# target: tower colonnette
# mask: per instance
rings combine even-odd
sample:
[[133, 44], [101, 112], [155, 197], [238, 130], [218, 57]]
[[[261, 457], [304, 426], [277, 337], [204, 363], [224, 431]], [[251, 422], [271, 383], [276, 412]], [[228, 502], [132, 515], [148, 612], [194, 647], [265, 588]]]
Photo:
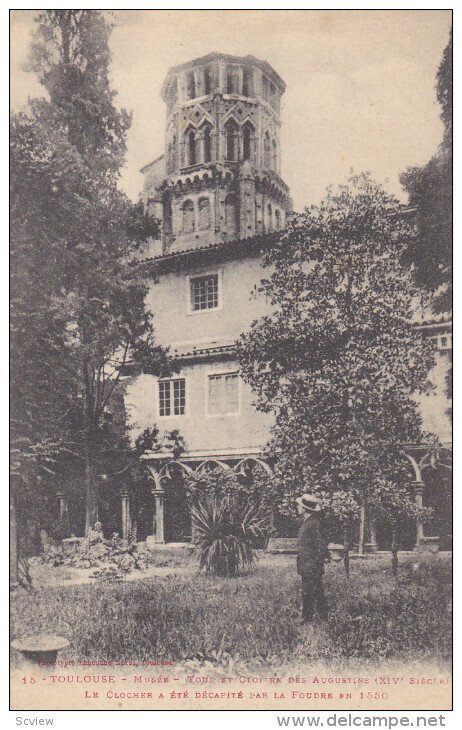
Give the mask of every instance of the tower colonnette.
[[163, 221], [162, 253], [166, 253], [249, 237], [284, 227], [287, 214], [292, 208], [288, 187], [280, 177], [280, 112], [285, 83], [269, 64], [251, 56], [239, 57], [215, 53], [172, 68], [167, 74], [161, 94], [166, 106], [165, 154], [143, 169], [145, 176], [144, 201], [153, 214]]

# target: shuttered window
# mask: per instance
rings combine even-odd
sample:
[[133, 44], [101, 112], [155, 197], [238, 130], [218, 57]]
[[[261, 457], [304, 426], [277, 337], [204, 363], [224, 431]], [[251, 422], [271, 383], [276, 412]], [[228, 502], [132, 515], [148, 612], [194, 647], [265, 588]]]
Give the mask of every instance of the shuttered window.
[[237, 413], [239, 408], [238, 372], [235, 373], [215, 374], [208, 376], [208, 414], [211, 415]]

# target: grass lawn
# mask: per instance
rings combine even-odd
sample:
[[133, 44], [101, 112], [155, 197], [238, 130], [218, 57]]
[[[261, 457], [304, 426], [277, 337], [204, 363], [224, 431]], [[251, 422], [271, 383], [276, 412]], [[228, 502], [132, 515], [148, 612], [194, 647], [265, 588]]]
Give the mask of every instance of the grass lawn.
[[247, 573], [233, 579], [216, 578], [191, 572], [130, 582], [38, 588], [32, 591], [18, 590], [12, 596], [12, 638], [40, 632], [64, 635], [72, 642], [65, 659], [136, 660], [170, 659], [177, 662], [194, 661], [223, 665], [232, 660], [251, 666], [277, 666], [309, 660], [338, 663], [355, 658], [408, 660], [422, 658], [445, 661], [451, 654], [451, 562], [442, 556], [412, 558], [400, 567], [400, 575], [396, 581], [391, 577], [389, 557], [373, 557], [352, 563], [350, 581], [345, 578], [341, 563], [327, 566], [325, 582], [330, 608], [329, 620], [313, 633], [300, 626], [300, 581], [295, 572], [294, 556], [266, 556]]

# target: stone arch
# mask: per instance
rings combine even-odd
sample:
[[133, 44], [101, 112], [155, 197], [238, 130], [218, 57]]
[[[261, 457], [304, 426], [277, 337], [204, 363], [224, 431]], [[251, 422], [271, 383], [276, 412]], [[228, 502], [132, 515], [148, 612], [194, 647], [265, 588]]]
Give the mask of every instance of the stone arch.
[[212, 468], [219, 468], [225, 471], [231, 471], [231, 467], [224, 462], [216, 459], [211, 458], [204, 460], [197, 468], [195, 472], [200, 473], [205, 470], [208, 465], [213, 465]]
[[267, 462], [257, 457], [246, 457], [237, 463], [234, 468], [235, 472], [238, 473], [245, 469], [246, 465], [255, 465], [260, 466], [270, 477], [274, 476], [273, 471]]
[[172, 477], [171, 472], [171, 468], [174, 466], [180, 469], [186, 476], [190, 475], [194, 473], [194, 471], [191, 467], [184, 463], [180, 461], [176, 460], [172, 460], [165, 465], [160, 472], [160, 478], [166, 478], [171, 479]]

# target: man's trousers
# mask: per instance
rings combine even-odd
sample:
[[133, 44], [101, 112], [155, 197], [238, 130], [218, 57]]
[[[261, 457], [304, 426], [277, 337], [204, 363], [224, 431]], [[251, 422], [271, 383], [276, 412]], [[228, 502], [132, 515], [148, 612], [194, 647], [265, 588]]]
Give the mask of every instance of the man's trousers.
[[302, 617], [305, 622], [312, 622], [316, 607], [319, 615], [323, 620], [327, 620], [328, 608], [327, 601], [325, 596], [323, 584], [323, 572], [319, 571], [302, 576]]

